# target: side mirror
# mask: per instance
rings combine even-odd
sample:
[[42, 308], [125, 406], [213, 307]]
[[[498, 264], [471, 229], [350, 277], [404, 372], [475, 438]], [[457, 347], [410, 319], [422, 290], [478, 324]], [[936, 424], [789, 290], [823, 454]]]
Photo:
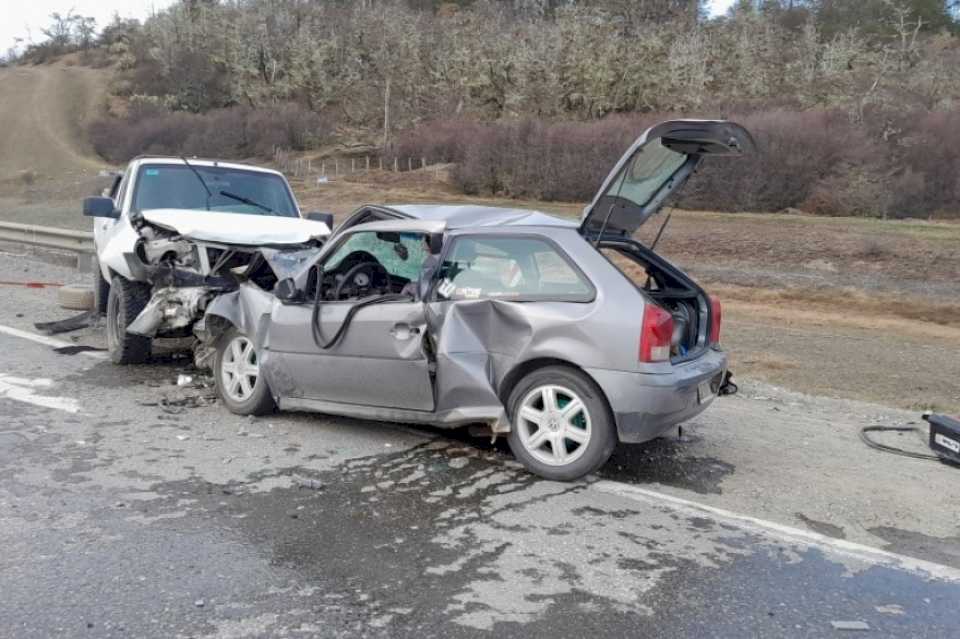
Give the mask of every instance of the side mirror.
[[326, 224], [331, 231], [334, 229], [334, 214], [327, 212], [310, 212], [306, 214], [306, 219], [313, 221], [322, 222]]
[[88, 197], [83, 200], [83, 206], [82, 211], [84, 216], [118, 219], [121, 211], [117, 210], [112, 199], [108, 197], [95, 197]]
[[304, 291], [297, 288], [296, 284], [293, 278], [286, 278], [279, 281], [275, 286], [273, 292], [276, 297], [282, 302], [288, 304], [302, 303], [305, 299]]

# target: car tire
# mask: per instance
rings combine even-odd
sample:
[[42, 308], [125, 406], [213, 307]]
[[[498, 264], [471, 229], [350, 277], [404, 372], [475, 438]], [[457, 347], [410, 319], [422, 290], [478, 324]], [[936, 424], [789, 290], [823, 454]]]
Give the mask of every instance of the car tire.
[[110, 286], [106, 310], [107, 340], [110, 357], [114, 363], [123, 365], [144, 363], [151, 355], [152, 338], [128, 333], [127, 328], [143, 310], [150, 299], [151, 289], [147, 284], [129, 281], [120, 276], [115, 276]]
[[266, 380], [259, 372], [259, 356], [251, 340], [235, 327], [231, 327], [219, 338], [213, 369], [217, 393], [223, 403], [232, 413], [240, 415], [265, 415], [275, 411], [276, 405]]
[[93, 265], [93, 283], [94, 303], [93, 310], [100, 315], [106, 315], [110, 288], [110, 283], [103, 277], [98, 259], [95, 256], [92, 261]]
[[617, 441], [615, 424], [605, 397], [596, 383], [583, 373], [573, 368], [561, 366], [550, 366], [533, 371], [521, 379], [511, 392], [507, 403], [512, 425], [507, 441], [515, 457], [531, 472], [547, 479], [559, 481], [572, 481], [598, 469], [611, 457]]

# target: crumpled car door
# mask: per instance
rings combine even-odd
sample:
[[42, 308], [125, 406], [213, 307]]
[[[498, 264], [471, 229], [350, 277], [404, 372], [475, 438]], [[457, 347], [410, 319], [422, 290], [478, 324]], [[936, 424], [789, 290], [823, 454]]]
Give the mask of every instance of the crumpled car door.
[[[271, 317], [268, 338], [272, 368], [271, 380], [275, 391], [284, 396], [389, 408], [429, 411], [434, 410], [434, 398], [427, 355], [423, 347], [426, 323], [423, 303], [402, 301], [377, 304], [359, 309], [341, 340], [327, 350], [320, 349], [312, 338], [312, 304], [288, 305], [276, 303]], [[320, 308], [319, 321], [321, 333], [327, 339], [335, 335], [354, 302], [326, 302]]]

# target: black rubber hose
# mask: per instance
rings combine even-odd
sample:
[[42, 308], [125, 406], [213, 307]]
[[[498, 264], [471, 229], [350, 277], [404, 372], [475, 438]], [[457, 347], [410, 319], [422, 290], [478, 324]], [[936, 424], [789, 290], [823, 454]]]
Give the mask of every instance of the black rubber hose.
[[883, 426], [875, 425], [861, 428], [859, 435], [862, 441], [872, 448], [897, 455], [913, 458], [935, 461], [943, 461], [938, 455], [909, 451], [879, 443], [871, 439], [867, 433], [872, 432], [920, 432], [919, 428], [911, 426]]

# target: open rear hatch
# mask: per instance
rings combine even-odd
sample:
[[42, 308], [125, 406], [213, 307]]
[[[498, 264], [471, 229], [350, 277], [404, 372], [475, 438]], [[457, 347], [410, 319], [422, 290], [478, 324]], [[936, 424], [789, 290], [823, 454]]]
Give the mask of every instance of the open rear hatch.
[[754, 138], [741, 126], [727, 121], [677, 120], [662, 123], [647, 130], [623, 155], [605, 180], [591, 204], [583, 212], [580, 233], [595, 243], [598, 249], [655, 304], [669, 313], [672, 319], [669, 358], [674, 363], [695, 358], [707, 348], [719, 342], [720, 305], [687, 275], [632, 237], [638, 228], [662, 207], [667, 198], [681, 188], [705, 155], [740, 155], [755, 150]]
[[592, 238], [609, 234], [629, 237], [648, 219], [661, 208], [668, 197], [680, 189], [696, 168], [704, 155], [739, 155], [754, 150], [755, 144], [749, 132], [741, 126], [732, 122], [708, 120], [675, 120], [661, 123], [649, 129], [635, 141], [620, 159], [604, 181], [593, 201], [584, 210], [581, 220], [580, 233]]

